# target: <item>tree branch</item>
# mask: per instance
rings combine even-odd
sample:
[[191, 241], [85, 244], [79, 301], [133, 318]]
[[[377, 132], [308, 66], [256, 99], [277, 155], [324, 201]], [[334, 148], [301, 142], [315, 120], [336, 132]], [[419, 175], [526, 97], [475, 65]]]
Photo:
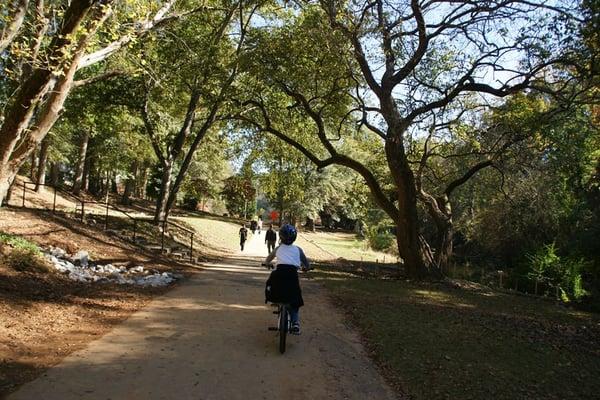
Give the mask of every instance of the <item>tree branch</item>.
[[88, 78], [75, 81], [72, 84], [73, 88], [78, 88], [82, 86], [91, 84], [118, 76], [126, 75], [126, 72], [122, 71], [114, 70], [116, 71], [110, 71]]
[[426, 27], [424, 18], [418, 0], [411, 0], [411, 7], [417, 24], [418, 36], [418, 40], [419, 40], [417, 48], [415, 52], [409, 60], [398, 72], [394, 74], [390, 80], [392, 87], [390, 90], [408, 76], [415, 68], [419, 63], [425, 54], [429, 43], [429, 40], [426, 33]]
[[4, 52], [12, 42], [16, 36], [20, 29], [24, 21], [29, 1], [27, 0], [17, 0], [12, 15], [8, 16], [9, 23], [5, 24], [0, 35], [0, 54]]
[[455, 189], [460, 186], [466, 182], [474, 175], [480, 170], [493, 165], [493, 160], [485, 160], [476, 164], [469, 169], [464, 175], [450, 183], [444, 192], [449, 197]]
[[154, 126], [149, 115], [149, 109], [148, 105], [149, 101], [149, 90], [146, 90], [146, 92], [143, 106], [140, 111], [141, 111], [142, 119], [148, 135], [150, 139], [151, 144], [157, 157], [163, 166], [167, 166], [167, 161], [165, 155], [160, 147]]
[[[78, 69], [81, 69], [97, 63], [105, 59], [119, 50], [134, 39], [129, 35], [125, 35], [101, 49], [86, 55], [82, 58], [78, 65]], [[173, 7], [177, 0], [168, 0], [155, 14], [153, 18], [142, 22], [139, 29], [135, 33], [136, 36], [141, 36], [168, 18], [166, 15], [171, 9]]]

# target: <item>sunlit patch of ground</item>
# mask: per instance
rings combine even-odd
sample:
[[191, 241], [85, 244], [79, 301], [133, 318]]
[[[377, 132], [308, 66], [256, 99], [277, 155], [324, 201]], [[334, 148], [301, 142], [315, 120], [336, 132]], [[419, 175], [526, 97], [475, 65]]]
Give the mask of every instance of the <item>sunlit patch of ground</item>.
[[314, 274], [330, 291], [338, 304], [345, 309], [349, 317], [362, 333], [372, 353], [392, 383], [401, 387], [416, 399], [578, 399], [597, 398], [600, 388], [600, 316], [574, 311], [548, 300], [500, 293], [452, 288], [444, 284], [416, 283], [398, 280], [367, 279], [348, 273], [340, 274], [335, 272], [335, 268], [320, 268]]

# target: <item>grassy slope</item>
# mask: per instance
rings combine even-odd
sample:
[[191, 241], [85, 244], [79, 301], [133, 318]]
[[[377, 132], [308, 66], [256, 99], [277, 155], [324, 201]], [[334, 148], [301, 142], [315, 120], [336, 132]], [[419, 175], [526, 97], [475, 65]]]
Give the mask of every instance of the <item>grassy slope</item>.
[[422, 285], [400, 281], [362, 279], [321, 271], [316, 274], [348, 312], [351, 318], [362, 332], [374, 355], [387, 372], [392, 382], [417, 399], [542, 399], [574, 399], [597, 398], [600, 388], [600, 319], [589, 314], [574, 312], [545, 300], [494, 293], [473, 292], [428, 284]]
[[357, 239], [356, 235], [351, 233], [335, 232], [319, 232], [315, 233], [309, 232], [301, 232], [300, 237], [305, 240], [319, 247], [327, 253], [323, 256], [319, 253], [318, 258], [325, 257], [325, 259], [338, 258], [342, 258], [353, 261], [376, 262], [374, 261], [391, 263], [396, 261], [396, 257], [384, 253], [371, 250], [365, 248], [365, 241]]
[[199, 239], [203, 246], [202, 250], [211, 253], [217, 252], [232, 253], [239, 250], [239, 233], [240, 225], [233, 221], [227, 219], [207, 216], [203, 216], [193, 217], [189, 216], [187, 217], [177, 217], [172, 219], [176, 220], [180, 220], [185, 222], [195, 229], [198, 233], [200, 237]]

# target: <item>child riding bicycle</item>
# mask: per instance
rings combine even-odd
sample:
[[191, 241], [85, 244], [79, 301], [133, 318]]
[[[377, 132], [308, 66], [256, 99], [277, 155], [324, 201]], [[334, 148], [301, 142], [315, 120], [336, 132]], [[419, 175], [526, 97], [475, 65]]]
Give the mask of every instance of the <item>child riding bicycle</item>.
[[267, 281], [265, 293], [266, 297], [266, 301], [290, 304], [291, 309], [290, 316], [292, 327], [290, 333], [296, 334], [300, 334], [299, 307], [304, 306], [298, 276], [298, 270], [301, 266], [305, 269], [310, 269], [310, 264], [303, 251], [300, 247], [293, 245], [297, 236], [297, 232], [296, 228], [288, 224], [284, 224], [279, 231], [280, 245], [276, 247], [266, 259], [266, 264], [269, 265], [275, 258], [277, 267], [271, 274]]

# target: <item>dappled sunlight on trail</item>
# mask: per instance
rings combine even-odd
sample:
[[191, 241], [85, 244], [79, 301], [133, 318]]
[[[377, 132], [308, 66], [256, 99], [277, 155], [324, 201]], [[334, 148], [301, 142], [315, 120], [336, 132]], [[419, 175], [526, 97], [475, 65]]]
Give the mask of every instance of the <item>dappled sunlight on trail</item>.
[[282, 356], [277, 350], [275, 333], [266, 329], [276, 322], [271, 307], [264, 303], [264, 284], [269, 271], [259, 264], [267, 252], [257, 234], [248, 243], [248, 249], [220, 262], [205, 263], [193, 277], [133, 315], [124, 323], [83, 350], [73, 353], [39, 379], [24, 386], [7, 399], [14, 400], [42, 398], [48, 400], [91, 399], [207, 399], [222, 400], [277, 398], [302, 399], [368, 399], [390, 400], [396, 398], [371, 364], [361, 347], [359, 338], [348, 330], [317, 284], [303, 281], [306, 305], [302, 310], [303, 334], [289, 339], [286, 353]]

